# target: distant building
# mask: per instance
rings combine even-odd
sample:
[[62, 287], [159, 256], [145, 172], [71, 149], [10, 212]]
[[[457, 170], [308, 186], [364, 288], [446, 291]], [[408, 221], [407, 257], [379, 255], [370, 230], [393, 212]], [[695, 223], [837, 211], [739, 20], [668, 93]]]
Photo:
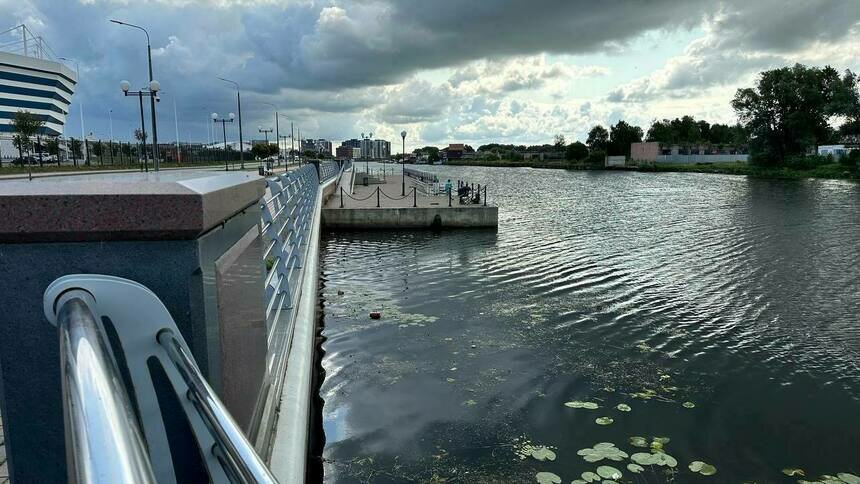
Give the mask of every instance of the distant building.
[[444, 159], [462, 159], [465, 149], [465, 144], [449, 144], [449, 146], [442, 150], [445, 154]]
[[547, 160], [559, 160], [565, 158], [565, 153], [562, 151], [553, 151], [549, 152], [537, 151], [527, 151], [523, 153], [523, 160], [538, 160], [542, 161]]
[[44, 136], [58, 136], [63, 134], [66, 118], [77, 81], [77, 74], [65, 65], [51, 58], [50, 49], [41, 37], [34, 37], [26, 27], [22, 25], [5, 33], [0, 39], [0, 145], [0, 151], [4, 157], [13, 152], [11, 140], [13, 130], [12, 122], [18, 111], [27, 111], [35, 115], [45, 123], [38, 133]]
[[671, 144], [656, 142], [639, 142], [631, 144], [631, 160], [659, 163], [704, 163], [748, 161], [748, 150], [745, 146], [702, 144]]
[[361, 145], [361, 140], [359, 139], [349, 139], [351, 140], [342, 141], [341, 146], [345, 147], [358, 148], [360, 149]]
[[821, 145], [817, 147], [817, 154], [824, 156], [832, 156], [835, 161], [847, 155], [852, 151], [860, 148], [860, 147], [853, 147], [850, 145], [842, 144], [837, 145]]
[[318, 139], [314, 141], [314, 151], [326, 156], [329, 157], [332, 155], [332, 142], [324, 139]]
[[348, 146], [340, 146], [336, 148], [336, 153], [335, 157], [340, 160], [355, 159], [360, 158], [360, 148], [355, 148]]
[[379, 139], [371, 139], [368, 138], [360, 140], [360, 151], [361, 155], [360, 158], [365, 159], [386, 159], [390, 157], [390, 142]]

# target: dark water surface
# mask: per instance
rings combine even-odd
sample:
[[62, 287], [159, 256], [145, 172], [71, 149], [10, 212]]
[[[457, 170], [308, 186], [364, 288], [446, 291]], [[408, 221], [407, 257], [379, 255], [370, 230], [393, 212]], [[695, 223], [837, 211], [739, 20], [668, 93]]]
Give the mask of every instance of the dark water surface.
[[[330, 233], [324, 236], [324, 380], [321, 387], [326, 482], [534, 482], [537, 472], [555, 472], [565, 484], [605, 464], [623, 473], [618, 482], [794, 482], [782, 473], [783, 468], [802, 468], [811, 481], [823, 474], [860, 473], [860, 186], [845, 182], [756, 180], [721, 175], [569, 172], [551, 170], [433, 167], [445, 176], [490, 184], [490, 199], [500, 204], [499, 231], [423, 231]], [[631, 460], [587, 462], [576, 451], [609, 441], [628, 454], [650, 451], [630, 445], [631, 436], [670, 438], [662, 449], [679, 462], [676, 468], [648, 466], [638, 475], [626, 469]], [[531, 445], [551, 447], [557, 459], [541, 462], [527, 455]], [[707, 477], [692, 473], [687, 464], [696, 460], [715, 465], [718, 474]], [[598, 410], [565, 407], [570, 400], [598, 403]], [[612, 425], [597, 425], [595, 418], [612, 417]], [[382, 320], [369, 320], [370, 310], [381, 310]], [[615, 408], [621, 402], [632, 409], [627, 413]]]

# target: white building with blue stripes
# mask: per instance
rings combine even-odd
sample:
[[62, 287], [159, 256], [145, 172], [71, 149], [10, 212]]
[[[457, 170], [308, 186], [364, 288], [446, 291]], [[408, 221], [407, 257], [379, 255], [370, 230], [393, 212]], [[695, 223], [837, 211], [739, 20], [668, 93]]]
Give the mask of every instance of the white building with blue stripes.
[[0, 146], [0, 157], [7, 158], [12, 155], [10, 151], [13, 132], [12, 121], [18, 111], [29, 111], [45, 122], [39, 134], [50, 136], [63, 135], [66, 118], [77, 81], [77, 74], [64, 64], [52, 59], [53, 54], [40, 37], [34, 37], [23, 25], [2, 33], [0, 45]]
[[49, 135], [61, 135], [77, 81], [75, 72], [59, 62], [3, 52], [0, 52], [0, 133], [8, 133], [12, 131], [12, 119], [18, 111], [28, 111], [36, 115], [45, 122], [42, 134]]

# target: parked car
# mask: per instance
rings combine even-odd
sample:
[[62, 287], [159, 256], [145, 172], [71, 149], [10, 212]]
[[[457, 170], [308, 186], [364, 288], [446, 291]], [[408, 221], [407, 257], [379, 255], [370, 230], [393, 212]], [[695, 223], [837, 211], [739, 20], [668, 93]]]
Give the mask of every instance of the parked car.
[[22, 158], [16, 158], [12, 161], [13, 165], [23, 166], [28, 164], [31, 165], [38, 164], [38, 160], [32, 156], [26, 156]]

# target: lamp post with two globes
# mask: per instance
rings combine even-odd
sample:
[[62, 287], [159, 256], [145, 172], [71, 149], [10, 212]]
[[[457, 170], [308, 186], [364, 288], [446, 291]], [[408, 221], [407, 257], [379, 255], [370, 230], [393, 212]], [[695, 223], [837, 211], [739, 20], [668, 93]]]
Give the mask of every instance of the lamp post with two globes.
[[[154, 91], [151, 90], [151, 112], [152, 134], [153, 141], [152, 141], [154, 165], [154, 170], [159, 171], [160, 165], [158, 154], [158, 145], [156, 114], [156, 102], [158, 99]], [[158, 85], [157, 81], [154, 80], [153, 75], [151, 48], [150, 36], [147, 29], [141, 26], [114, 19], [109, 19], [112, 23], [133, 28], [143, 31], [146, 35], [147, 45], [148, 71], [150, 85], [154, 84]]]
[[402, 152], [401, 156], [402, 174], [402, 196], [405, 196], [405, 161], [406, 163], [405, 154], [405, 140], [407, 133], [405, 130], [400, 133], [402, 138]]
[[225, 168], [226, 171], [229, 171], [229, 168], [227, 156], [226, 125], [227, 122], [233, 123], [235, 117], [235, 113], [230, 112], [228, 118], [220, 118], [219, 120], [218, 114], [213, 112], [211, 115], [214, 123], [222, 123], [222, 128], [224, 144]]
[[[143, 110], [143, 96], [155, 98], [160, 88], [158, 81], [152, 80], [149, 84], [148, 90], [143, 89], [136, 91], [130, 91], [130, 82], [124, 79], [119, 85], [125, 96], [138, 96], [140, 104], [141, 126], [141, 132], [142, 136], [141, 145], [145, 148], [146, 142], [146, 134]], [[155, 140], [153, 140], [154, 171], [159, 171], [159, 165], [157, 159], [157, 148]], [[145, 149], [142, 152], [144, 160], [144, 168], [148, 173], [148, 159], [146, 158]]]

